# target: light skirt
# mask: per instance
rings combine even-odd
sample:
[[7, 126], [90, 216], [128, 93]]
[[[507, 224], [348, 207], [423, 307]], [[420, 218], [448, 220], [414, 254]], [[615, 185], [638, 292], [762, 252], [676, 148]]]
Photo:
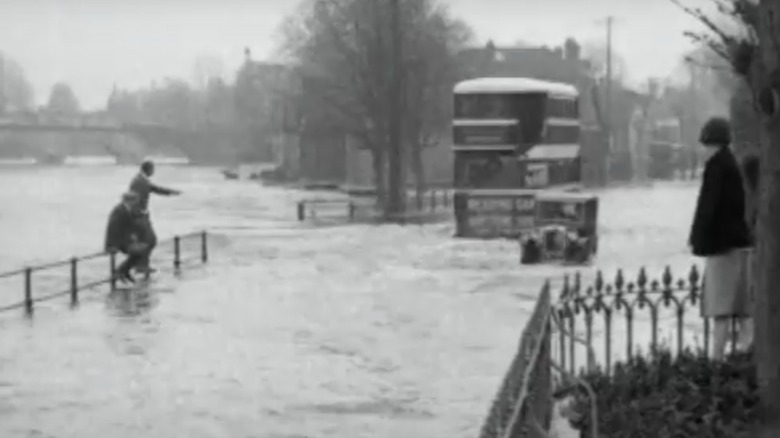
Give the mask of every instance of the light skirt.
[[750, 249], [737, 249], [721, 255], [706, 257], [705, 262], [703, 284], [702, 305], [701, 309], [703, 317], [724, 317], [729, 316], [748, 317], [752, 313], [750, 307], [751, 299], [748, 285], [750, 272], [749, 265]]

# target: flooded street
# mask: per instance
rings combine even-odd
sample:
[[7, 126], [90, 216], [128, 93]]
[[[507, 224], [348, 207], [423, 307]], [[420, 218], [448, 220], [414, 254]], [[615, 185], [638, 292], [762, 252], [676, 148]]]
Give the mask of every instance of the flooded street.
[[[312, 193], [263, 187], [251, 182], [225, 181], [216, 169], [160, 168], [157, 182], [184, 190], [184, 197], [153, 199], [152, 208], [159, 238], [205, 229], [211, 230], [209, 265], [186, 271], [180, 279], [164, 278], [151, 295], [131, 304], [101, 292], [88, 294], [80, 309], [69, 311], [66, 298], [45, 304], [30, 321], [13, 312], [0, 315], [0, 437], [32, 437], [80, 438], [100, 435], [115, 438], [365, 437], [380, 438], [474, 437], [515, 350], [520, 333], [544, 278], [559, 278], [566, 269], [554, 266], [520, 267], [515, 244], [452, 239], [453, 225], [312, 228], [295, 222], [294, 203]], [[54, 260], [98, 250], [102, 244], [106, 216], [135, 169], [113, 168], [3, 169], [0, 177], [1, 272], [33, 262]], [[681, 272], [692, 264], [685, 244], [696, 193], [695, 183], [669, 183], [644, 187], [600, 191], [600, 252], [595, 266], [611, 274], [618, 266], [633, 274], [644, 264], [655, 277], [667, 263]], [[7, 286], [2, 294], [22, 292]]]

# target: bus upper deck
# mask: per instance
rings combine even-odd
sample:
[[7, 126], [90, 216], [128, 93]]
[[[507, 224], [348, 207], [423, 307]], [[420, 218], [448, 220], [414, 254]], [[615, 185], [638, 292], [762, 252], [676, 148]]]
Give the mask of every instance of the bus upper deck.
[[459, 82], [454, 89], [453, 147], [455, 154], [455, 190], [472, 189], [505, 189], [538, 188], [550, 185], [577, 184], [580, 178], [580, 126], [578, 105], [579, 93], [572, 85], [526, 78], [479, 78]]
[[454, 88], [454, 110], [453, 129], [455, 150], [501, 150], [519, 153], [518, 148], [543, 143], [557, 144], [576, 143], [579, 131], [578, 90], [571, 85], [526, 78], [479, 78], [459, 82]]

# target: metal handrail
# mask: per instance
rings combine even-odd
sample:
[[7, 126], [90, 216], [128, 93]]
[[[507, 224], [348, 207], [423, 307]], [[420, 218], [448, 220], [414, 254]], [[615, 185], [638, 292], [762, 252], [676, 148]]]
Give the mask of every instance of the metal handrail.
[[[80, 291], [92, 289], [106, 284], [110, 285], [112, 291], [116, 289], [116, 277], [114, 273], [116, 265], [116, 254], [105, 252], [96, 252], [90, 254], [59, 261], [45, 263], [40, 265], [30, 266], [0, 274], [0, 279], [18, 276], [24, 276], [24, 298], [21, 302], [0, 306], [0, 312], [24, 308], [28, 316], [33, 314], [34, 304], [67, 295], [71, 295], [71, 306], [78, 303]], [[33, 296], [33, 289], [32, 282], [34, 273], [58, 268], [70, 265], [70, 285], [68, 289], [39, 296]], [[208, 259], [208, 234], [205, 230], [175, 236], [162, 242], [173, 243], [173, 269], [179, 271], [183, 263], [190, 261], [195, 258], [182, 258], [181, 241], [185, 239], [200, 238], [200, 249], [198, 258], [201, 263], [206, 263]], [[79, 262], [95, 259], [108, 256], [110, 262], [108, 278], [93, 281], [82, 284], [78, 281], [78, 271]]]
[[[523, 383], [520, 389], [520, 393], [516, 399], [514, 408], [503, 434], [503, 438], [511, 438], [511, 434], [517, 422], [519, 421], [523, 406], [528, 395], [528, 383], [530, 380], [531, 374], [540, 357], [540, 354], [544, 343], [542, 340], [535, 345], [527, 366], [523, 373], [521, 381]], [[542, 331], [535, 336], [539, 339], [543, 339], [550, 335], [550, 318], [552, 313], [550, 310], [551, 306], [549, 300], [549, 294], [548, 292], [547, 303], [548, 308], [544, 315], [541, 325]], [[549, 291], [549, 284], [545, 288]]]
[[[343, 216], [339, 216], [340, 219], [345, 219], [350, 222], [356, 220], [358, 209], [368, 205], [351, 198], [337, 199], [315, 198], [299, 200], [296, 207], [296, 213], [298, 221], [301, 222], [311, 219], [317, 219], [317, 213], [316, 206], [344, 206], [344, 212]], [[451, 193], [447, 190], [431, 189], [421, 196], [414, 195], [410, 197], [410, 203], [417, 204], [422, 200], [422, 210], [433, 212], [440, 208], [449, 208], [452, 204]]]

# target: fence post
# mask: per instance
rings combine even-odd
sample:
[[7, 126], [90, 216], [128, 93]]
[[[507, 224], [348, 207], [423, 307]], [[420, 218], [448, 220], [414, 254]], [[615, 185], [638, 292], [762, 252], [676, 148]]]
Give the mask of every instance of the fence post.
[[32, 287], [32, 268], [26, 267], [24, 273], [24, 302], [25, 310], [27, 315], [32, 315], [33, 311]]
[[354, 201], [349, 201], [348, 208], [348, 217], [350, 221], [354, 221], [356, 212], [356, 207]]
[[178, 235], [174, 237], [174, 259], [173, 264], [176, 271], [180, 270], [181, 266], [180, 242], [180, 235], [179, 237]]
[[77, 278], [78, 272], [78, 259], [74, 257], [71, 259], [70, 266], [70, 285], [71, 305], [74, 306], [78, 304], [78, 282]]
[[115, 273], [116, 269], [116, 253], [111, 252], [113, 253], [110, 253], [110, 289], [112, 292], [116, 290], [116, 286], [117, 280]]
[[431, 211], [435, 211], [437, 207], [436, 191], [434, 188], [432, 191], [431, 189], [430, 202], [430, 209]]
[[298, 221], [304, 221], [305, 219], [305, 205], [304, 201], [299, 201], [297, 205], [297, 215]]
[[201, 234], [201, 259], [202, 263], [204, 263], [208, 262], [208, 238], [207, 231], [203, 231]]

